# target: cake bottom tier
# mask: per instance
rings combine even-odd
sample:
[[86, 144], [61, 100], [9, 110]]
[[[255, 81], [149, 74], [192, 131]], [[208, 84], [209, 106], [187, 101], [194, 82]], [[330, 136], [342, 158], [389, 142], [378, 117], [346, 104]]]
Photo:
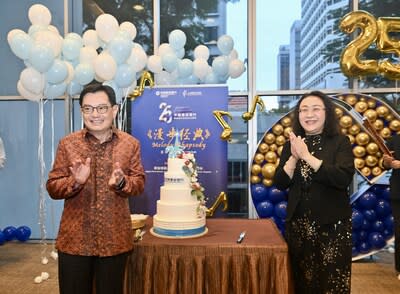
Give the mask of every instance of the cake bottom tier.
[[206, 222], [205, 217], [201, 218], [198, 218], [190, 220], [179, 220], [181, 221], [173, 220], [169, 220], [161, 219], [156, 215], [154, 215], [153, 220], [153, 224], [152, 233], [157, 236], [165, 237], [178, 238], [188, 238], [192, 237], [201, 236], [207, 233]]

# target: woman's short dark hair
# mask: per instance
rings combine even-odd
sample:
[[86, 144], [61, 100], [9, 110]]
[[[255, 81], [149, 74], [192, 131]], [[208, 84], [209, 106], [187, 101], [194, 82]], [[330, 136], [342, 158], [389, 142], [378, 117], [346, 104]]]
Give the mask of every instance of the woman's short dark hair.
[[80, 106], [82, 106], [83, 99], [86, 94], [91, 93], [102, 92], [106, 93], [110, 103], [112, 106], [117, 104], [116, 102], [116, 98], [115, 93], [112, 87], [98, 83], [91, 83], [93, 84], [88, 84], [82, 91], [80, 94], [79, 101]]
[[335, 110], [335, 105], [332, 101], [332, 98], [322, 92], [318, 91], [312, 91], [302, 95], [295, 108], [293, 120], [293, 131], [296, 135], [305, 136], [305, 131], [301, 125], [299, 119], [299, 108], [302, 101], [306, 98], [310, 96], [314, 96], [319, 97], [322, 101], [324, 105], [325, 111], [325, 121], [323, 131], [324, 134], [328, 136], [334, 136], [340, 134], [339, 122]]

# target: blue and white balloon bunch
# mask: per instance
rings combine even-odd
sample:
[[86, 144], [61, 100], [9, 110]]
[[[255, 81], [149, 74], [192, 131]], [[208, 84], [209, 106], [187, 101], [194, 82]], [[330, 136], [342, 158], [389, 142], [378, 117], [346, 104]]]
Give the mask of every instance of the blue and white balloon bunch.
[[13, 53], [25, 62], [26, 68], [21, 72], [17, 87], [18, 92], [26, 99], [37, 101], [44, 97], [51, 98], [62, 96], [66, 93], [72, 96], [77, 94], [81, 91], [83, 86], [89, 83], [94, 79], [110, 86], [114, 89], [118, 97], [126, 96], [127, 92], [136, 86], [137, 80], [145, 69], [155, 74], [155, 83], [159, 85], [174, 84], [196, 84], [225, 83], [228, 78], [238, 78], [245, 70], [244, 64], [238, 57], [232, 38], [226, 34], [218, 39], [217, 46], [222, 54], [214, 58], [212, 65], [208, 65], [209, 49], [204, 45], [200, 45], [195, 48], [193, 61], [185, 57], [186, 34], [179, 29], [172, 31], [169, 35], [169, 42], [160, 45], [155, 55], [148, 56], [141, 45], [134, 42], [137, 32], [136, 27], [130, 22], [119, 23], [115, 17], [109, 14], [102, 14], [95, 20], [95, 29], [88, 30], [81, 35], [74, 33], [69, 33], [63, 38], [51, 23], [52, 16], [48, 8], [40, 4], [34, 4], [29, 8], [28, 15], [31, 24], [27, 33], [19, 29], [14, 29], [9, 32], [7, 37], [8, 43]]

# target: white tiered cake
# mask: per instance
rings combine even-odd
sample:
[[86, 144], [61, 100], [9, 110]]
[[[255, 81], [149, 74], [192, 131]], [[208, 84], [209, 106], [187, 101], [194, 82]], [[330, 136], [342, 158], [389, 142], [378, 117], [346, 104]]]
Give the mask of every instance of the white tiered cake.
[[200, 236], [207, 233], [205, 213], [204, 198], [202, 191], [203, 189], [197, 181], [197, 173], [195, 160], [192, 153], [182, 152], [181, 148], [177, 147], [177, 142], [175, 142], [175, 146], [166, 151], [170, 153], [167, 164], [167, 170], [164, 174], [164, 184], [160, 189], [160, 200], [157, 201], [157, 211], [153, 218], [153, 227], [150, 232], [155, 236], [170, 238], [191, 238]]

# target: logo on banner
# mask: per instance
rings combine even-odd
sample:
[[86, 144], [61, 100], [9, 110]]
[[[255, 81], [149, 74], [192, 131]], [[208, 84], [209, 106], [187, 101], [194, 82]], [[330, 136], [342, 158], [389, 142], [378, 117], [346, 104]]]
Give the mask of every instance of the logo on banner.
[[187, 106], [176, 106], [172, 112], [172, 106], [164, 102], [160, 103], [159, 108], [161, 110], [161, 114], [159, 116], [159, 121], [164, 122], [168, 124], [172, 122], [174, 120], [195, 120], [197, 117], [197, 113], [193, 111], [191, 107]]

